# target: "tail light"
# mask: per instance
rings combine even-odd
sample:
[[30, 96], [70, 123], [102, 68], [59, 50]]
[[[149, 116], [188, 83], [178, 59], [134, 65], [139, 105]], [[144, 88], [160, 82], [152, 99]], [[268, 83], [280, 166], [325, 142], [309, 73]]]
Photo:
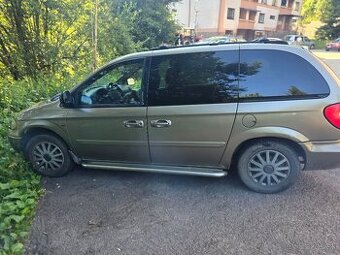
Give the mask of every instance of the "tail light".
[[335, 104], [331, 105], [330, 105], [325, 108], [324, 111], [324, 115], [327, 120], [334, 126], [339, 129], [340, 129], [340, 103]]

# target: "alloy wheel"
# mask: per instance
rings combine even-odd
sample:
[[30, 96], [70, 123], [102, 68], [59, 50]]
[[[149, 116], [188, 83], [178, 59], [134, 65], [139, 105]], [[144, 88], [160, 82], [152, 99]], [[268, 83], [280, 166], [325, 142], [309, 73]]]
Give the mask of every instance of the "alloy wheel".
[[264, 186], [271, 186], [276, 185], [282, 182], [288, 178], [291, 171], [291, 167], [289, 161], [286, 156], [284, 156], [281, 152], [274, 150], [262, 150], [258, 152], [251, 157], [248, 164], [248, 174], [254, 182]]
[[49, 142], [43, 142], [36, 144], [36, 145], [33, 150], [33, 157], [34, 165], [41, 171], [59, 170], [63, 165], [64, 163], [64, 156], [62, 151], [56, 144]]

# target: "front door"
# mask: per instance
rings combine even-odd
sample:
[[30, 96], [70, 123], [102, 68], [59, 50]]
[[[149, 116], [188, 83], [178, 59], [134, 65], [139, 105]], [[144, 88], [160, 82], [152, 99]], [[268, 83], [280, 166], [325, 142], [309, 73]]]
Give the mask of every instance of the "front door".
[[98, 72], [90, 79], [82, 85], [75, 91], [76, 103], [76, 108], [69, 109], [67, 119], [67, 127], [72, 144], [78, 156], [85, 160], [100, 160], [120, 162], [127, 162], [144, 163], [150, 161], [147, 134], [147, 127], [146, 108], [144, 105], [143, 92], [145, 59], [135, 60], [127, 61], [112, 65]]
[[170, 55], [152, 57], [149, 85], [149, 95], [148, 122], [150, 150], [153, 163], [175, 165], [210, 166], [218, 166], [220, 162], [232, 129], [235, 117], [237, 106], [238, 87], [239, 57], [238, 44], [232, 50]]

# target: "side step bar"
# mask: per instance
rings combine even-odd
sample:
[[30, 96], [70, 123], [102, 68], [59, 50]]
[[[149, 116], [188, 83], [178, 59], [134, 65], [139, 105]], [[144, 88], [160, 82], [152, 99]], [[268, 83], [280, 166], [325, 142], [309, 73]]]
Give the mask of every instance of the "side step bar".
[[219, 169], [213, 168], [186, 167], [169, 166], [151, 165], [153, 164], [148, 165], [138, 164], [131, 164], [115, 163], [95, 161], [85, 161], [80, 164], [85, 168], [90, 168], [108, 170], [131, 171], [142, 172], [163, 173], [168, 174], [189, 175], [209, 177], [222, 177], [227, 175], [227, 172]]

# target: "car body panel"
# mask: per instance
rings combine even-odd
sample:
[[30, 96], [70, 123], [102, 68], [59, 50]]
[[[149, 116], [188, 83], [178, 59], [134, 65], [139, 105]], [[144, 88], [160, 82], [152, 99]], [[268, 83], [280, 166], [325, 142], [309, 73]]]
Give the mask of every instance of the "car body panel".
[[[217, 166], [220, 161], [232, 129], [236, 112], [237, 103], [230, 103], [228, 104], [196, 105], [172, 106], [149, 107], [148, 112], [149, 134], [150, 150], [153, 163], [185, 165]], [[171, 120], [171, 126], [164, 128], [151, 127], [151, 121], [158, 119]]]
[[71, 142], [77, 156], [83, 159], [88, 160], [94, 159], [101, 160], [135, 162], [141, 163], [150, 162], [147, 133], [146, 126], [129, 128], [124, 126], [124, 122], [131, 120], [147, 121], [146, 114], [146, 107], [124, 107], [120, 108], [85, 108], [67, 109], [67, 128]]

